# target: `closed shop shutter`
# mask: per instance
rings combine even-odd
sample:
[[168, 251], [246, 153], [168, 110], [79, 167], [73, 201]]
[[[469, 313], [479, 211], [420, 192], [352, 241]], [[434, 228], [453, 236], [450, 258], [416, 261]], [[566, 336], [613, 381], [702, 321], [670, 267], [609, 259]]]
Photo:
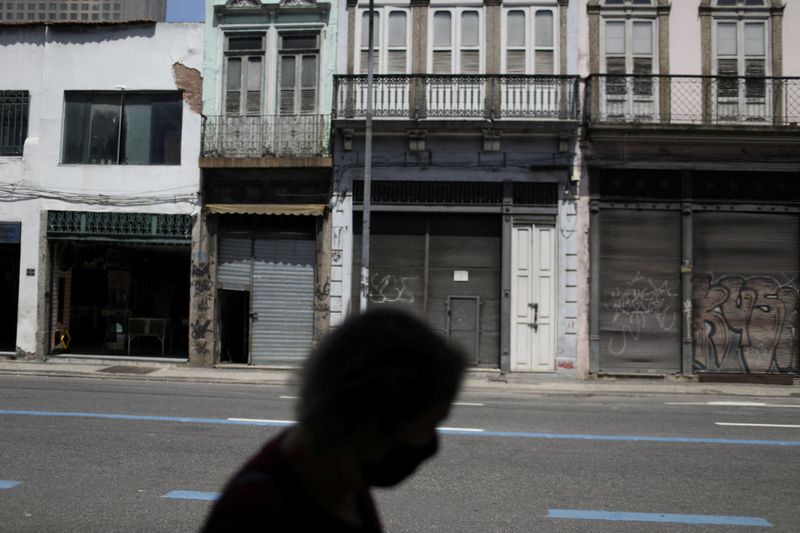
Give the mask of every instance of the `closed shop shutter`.
[[769, 372], [798, 370], [798, 281], [800, 274], [800, 217], [795, 214], [776, 214], [721, 212], [697, 212], [694, 216], [694, 242], [693, 311], [694, 361], [695, 371], [728, 372]]
[[[428, 321], [432, 328], [458, 345], [468, 353], [471, 366], [498, 368], [499, 364], [501, 221], [497, 216], [463, 215], [373, 213], [370, 243], [370, 281], [369, 306], [398, 305]], [[354, 237], [353, 255], [354, 259], [353, 308], [358, 310], [360, 293], [361, 234]], [[360, 219], [354, 224], [359, 234]]]
[[219, 241], [218, 283], [222, 289], [231, 290], [251, 290], [251, 256], [252, 240], [248, 238], [223, 237]]
[[600, 209], [600, 289], [601, 293], [599, 314], [600, 336], [600, 372], [620, 373], [677, 373], [681, 367], [681, 286], [680, 274], [681, 252], [681, 216], [679, 211], [658, 210]]
[[297, 364], [307, 356], [312, 345], [314, 313], [315, 253], [315, 241], [294, 239], [256, 239], [254, 245], [254, 255], [252, 309], [255, 315], [251, 328], [251, 360], [253, 364]]

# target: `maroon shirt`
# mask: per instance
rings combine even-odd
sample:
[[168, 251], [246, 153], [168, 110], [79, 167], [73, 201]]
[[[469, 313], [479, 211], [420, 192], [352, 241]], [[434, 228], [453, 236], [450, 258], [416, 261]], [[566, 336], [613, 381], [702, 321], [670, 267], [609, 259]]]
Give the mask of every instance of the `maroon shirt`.
[[287, 432], [283, 432], [264, 446], [228, 483], [220, 499], [215, 503], [203, 529], [203, 533], [229, 532], [270, 532], [279, 533], [302, 532], [339, 533], [382, 533], [382, 528], [371, 496], [367, 490], [358, 495], [358, 505], [363, 523], [362, 527], [356, 527], [346, 522], [326, 509], [304, 489], [281, 446]]

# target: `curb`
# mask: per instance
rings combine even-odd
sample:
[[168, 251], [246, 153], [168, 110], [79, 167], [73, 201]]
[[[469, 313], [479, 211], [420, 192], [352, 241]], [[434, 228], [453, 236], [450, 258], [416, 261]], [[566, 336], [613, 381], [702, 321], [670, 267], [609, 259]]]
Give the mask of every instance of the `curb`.
[[[634, 381], [634, 379], [606, 381], [594, 379], [570, 382], [548, 379], [536, 381], [514, 376], [509, 378], [496, 373], [488, 373], [484, 376], [467, 375], [462, 390], [472, 392], [516, 392], [535, 395], [563, 395], [586, 396], [616, 395], [631, 396], [658, 395], [753, 396], [784, 397], [800, 397], [800, 387], [796, 386], [717, 383], [666, 383], [649, 380]], [[151, 373], [104, 373], [100, 371], [116, 365], [84, 365], [71, 371], [66, 369], [74, 363], [46, 363], [0, 362], [0, 375], [111, 380], [198, 383], [237, 385], [295, 386], [295, 370], [284, 369], [267, 371], [254, 369], [242, 371], [236, 369], [203, 369], [204, 373], [213, 371], [214, 375], [191, 375], [186, 373], [186, 369], [173, 365], [165, 366], [138, 365], [155, 368]], [[248, 375], [227, 376], [223, 374], [233, 370], [254, 374]], [[49, 368], [12, 368], [17, 364], [35, 365]], [[123, 360], [116, 366], [125, 366]]]

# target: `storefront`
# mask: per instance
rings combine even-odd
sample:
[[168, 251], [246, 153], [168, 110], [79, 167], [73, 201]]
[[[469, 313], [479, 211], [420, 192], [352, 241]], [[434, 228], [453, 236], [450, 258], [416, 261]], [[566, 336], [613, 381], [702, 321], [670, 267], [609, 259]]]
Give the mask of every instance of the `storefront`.
[[599, 170], [599, 194], [592, 207], [592, 294], [598, 296], [592, 305], [596, 370], [602, 373], [789, 373], [800, 371], [798, 297], [800, 289], [800, 209], [797, 205], [795, 174], [754, 175], [750, 174]]
[[49, 211], [47, 235], [51, 258], [50, 273], [51, 292], [50, 305], [50, 347], [52, 352], [91, 355], [165, 357], [187, 358], [188, 349], [189, 277], [190, 270], [191, 218], [187, 215], [157, 215], [153, 214]]
[[[373, 185], [373, 205], [371, 214], [368, 306], [399, 305], [425, 319], [438, 332], [466, 352], [471, 367], [527, 371], [555, 371], [559, 323], [556, 212], [557, 185], [553, 183], [471, 182], [414, 182], [376, 181]], [[353, 277], [350, 299], [354, 313], [359, 309], [361, 288], [359, 283], [362, 249], [361, 182], [355, 181], [356, 211], [353, 222]]]
[[21, 225], [17, 222], [0, 222], [0, 293], [3, 297], [0, 307], [0, 352], [16, 352], [16, 343], [20, 266], [20, 239]]
[[[242, 208], [251, 211], [259, 210], [261, 214], [218, 214], [219, 235], [217, 243], [217, 330], [219, 334], [219, 362], [261, 365], [299, 365], [308, 354], [313, 344], [315, 327], [315, 295], [318, 222], [325, 209], [325, 205], [277, 207], [273, 205]], [[209, 205], [208, 210], [212, 215], [221, 211], [221, 206]]]

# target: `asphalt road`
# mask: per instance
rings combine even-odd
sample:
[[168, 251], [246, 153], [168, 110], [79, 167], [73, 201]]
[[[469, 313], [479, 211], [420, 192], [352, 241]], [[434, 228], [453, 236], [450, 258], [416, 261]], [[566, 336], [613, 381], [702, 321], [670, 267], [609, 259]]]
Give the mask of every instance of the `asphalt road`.
[[[400, 488], [376, 492], [379, 508], [388, 532], [480, 532], [585, 531], [621, 532], [800, 531], [800, 426], [800, 403], [800, 398], [731, 398], [703, 395], [576, 396], [470, 391], [463, 393], [448, 420], [443, 431], [441, 453]], [[200, 497], [217, 492], [237, 466], [282, 428], [228, 419], [292, 420], [294, 391], [287, 387], [5, 376], [0, 376], [0, 532], [34, 532], [197, 531], [210, 505], [209, 500], [164, 498], [173, 491], [194, 491], [187, 496]], [[707, 525], [707, 521], [728, 521], [728, 525]]]

